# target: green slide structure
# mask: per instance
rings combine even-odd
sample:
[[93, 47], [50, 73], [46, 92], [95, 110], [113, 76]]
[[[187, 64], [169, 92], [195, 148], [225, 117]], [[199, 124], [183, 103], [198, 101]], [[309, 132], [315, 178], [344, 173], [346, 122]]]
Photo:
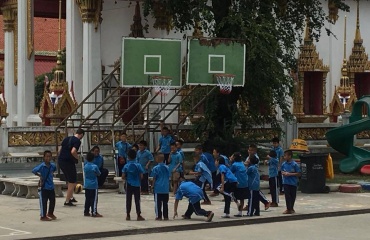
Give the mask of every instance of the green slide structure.
[[[345, 173], [350, 173], [360, 169], [362, 166], [370, 164], [370, 151], [364, 149], [359, 147], [354, 146], [354, 135], [355, 135], [363, 131], [370, 130], [370, 95], [364, 96], [355, 102], [352, 111], [349, 121], [351, 123], [330, 130], [326, 133], [326, 137], [329, 144], [332, 148], [346, 156], [340, 163], [340, 170]], [[367, 110], [367, 116], [365, 117], [362, 116], [363, 106], [365, 106]]]

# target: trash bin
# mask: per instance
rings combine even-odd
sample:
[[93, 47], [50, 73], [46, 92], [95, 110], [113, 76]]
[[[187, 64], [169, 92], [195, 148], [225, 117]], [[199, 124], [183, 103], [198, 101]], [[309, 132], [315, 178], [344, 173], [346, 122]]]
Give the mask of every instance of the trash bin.
[[317, 154], [303, 154], [299, 156], [301, 163], [301, 169], [302, 173], [300, 183], [300, 188], [302, 193], [327, 193], [326, 182], [326, 162], [329, 154], [321, 154], [315, 153]]

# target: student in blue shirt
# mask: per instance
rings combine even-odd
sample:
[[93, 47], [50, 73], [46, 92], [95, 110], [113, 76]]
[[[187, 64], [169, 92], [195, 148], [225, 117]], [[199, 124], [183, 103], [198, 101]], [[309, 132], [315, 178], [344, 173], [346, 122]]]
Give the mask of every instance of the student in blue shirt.
[[170, 174], [168, 166], [165, 165], [164, 160], [164, 154], [157, 154], [155, 159], [158, 165], [153, 168], [151, 172], [151, 177], [153, 177], [153, 189], [155, 202], [155, 206], [156, 220], [162, 220], [162, 206], [163, 208], [163, 220], [169, 220], [168, 213], [169, 190], [169, 180]]
[[175, 141], [177, 149], [177, 150], [180, 154], [182, 158], [182, 167], [184, 171], [185, 169], [184, 163], [185, 161], [185, 155], [182, 149], [182, 148], [184, 141], [180, 139], [179, 139]]
[[230, 171], [235, 175], [238, 181], [238, 185], [236, 190], [235, 193], [235, 198], [240, 201], [240, 206], [238, 210], [238, 214], [234, 215], [236, 217], [242, 217], [242, 210], [244, 205], [244, 201], [245, 199], [249, 199], [250, 191], [249, 193], [248, 182], [248, 177], [246, 168], [242, 161], [241, 153], [237, 152], [231, 156], [231, 161], [232, 159], [233, 163], [230, 167]]
[[122, 170], [122, 179], [126, 180], [126, 210], [127, 214], [126, 219], [127, 221], [131, 220], [130, 214], [131, 210], [132, 200], [132, 196], [134, 195], [137, 217], [137, 221], [143, 221], [146, 219], [141, 216], [140, 197], [140, 190], [141, 180], [143, 176], [144, 170], [140, 164], [136, 162], [136, 150], [130, 149], [127, 154], [128, 160]]
[[167, 165], [168, 163], [169, 157], [171, 150], [170, 144], [175, 143], [175, 142], [173, 138], [169, 133], [169, 129], [167, 127], [163, 127], [161, 131], [162, 135], [159, 140], [159, 144], [156, 150], [157, 153], [160, 149], [160, 152], [164, 154], [165, 159], [164, 160]]
[[194, 152], [196, 155], [200, 155], [200, 161], [204, 163], [206, 166], [207, 164], [207, 168], [209, 166], [209, 162], [208, 158], [204, 155], [203, 150], [203, 146], [201, 145], [197, 145], [194, 150]]
[[291, 214], [295, 213], [294, 206], [296, 198], [297, 187], [298, 183], [298, 179], [301, 175], [301, 171], [299, 165], [292, 159], [293, 155], [292, 150], [288, 150], [284, 152], [284, 158], [285, 162], [281, 165], [281, 170], [283, 178], [284, 194], [285, 194], [286, 204], [287, 209], [284, 212], [284, 214]]
[[[56, 200], [55, 199], [55, 195], [53, 179], [53, 174], [56, 170], [55, 164], [50, 162], [52, 157], [51, 151], [46, 150], [43, 155], [43, 162], [37, 166], [33, 168], [32, 173], [40, 177], [39, 186], [39, 190], [40, 214], [40, 221], [48, 221], [55, 220], [58, 218], [54, 214], [55, 204]], [[47, 213], [47, 203], [49, 199], [49, 210]]]
[[266, 160], [265, 163], [268, 164], [269, 170], [269, 185], [270, 193], [272, 198], [271, 207], [278, 207], [279, 199], [278, 179], [278, 168], [279, 162], [277, 158], [275, 157], [277, 156], [275, 151], [273, 150], [271, 150], [268, 156], [270, 160]]
[[152, 153], [147, 149], [147, 142], [143, 140], [139, 142], [138, 147], [139, 145], [139, 150], [137, 151], [136, 158], [137, 163], [139, 163], [144, 171], [143, 176], [141, 180], [141, 194], [146, 195], [150, 194], [149, 193], [149, 184], [148, 180], [149, 174], [148, 169], [149, 171], [149, 166], [154, 160]]
[[176, 144], [172, 142], [171, 147], [171, 152], [169, 158], [169, 170], [171, 174], [171, 180], [173, 188], [173, 194], [175, 195], [177, 190], [178, 184], [178, 180], [181, 175], [183, 175], [183, 169], [182, 167], [183, 163], [183, 159], [181, 155], [177, 150]]
[[118, 151], [117, 161], [118, 175], [121, 176], [122, 176], [122, 169], [125, 164], [127, 160], [127, 155], [128, 151], [133, 147], [127, 141], [127, 135], [126, 133], [122, 133], [120, 137], [120, 141], [115, 144], [116, 151]]
[[195, 168], [193, 172], [192, 170], [189, 174], [197, 176], [194, 182], [198, 185], [198, 186], [202, 188], [204, 197], [204, 201], [201, 205], [211, 205], [211, 201], [209, 199], [205, 190], [206, 184], [207, 183], [209, 183], [211, 188], [212, 188], [213, 183], [212, 179], [212, 175], [210, 171], [206, 165], [202, 162], [200, 160], [200, 155], [194, 154], [193, 158], [195, 163]]
[[238, 185], [237, 179], [235, 176], [225, 164], [225, 159], [221, 156], [216, 159], [216, 167], [218, 167], [218, 170], [221, 176], [221, 183], [218, 188], [218, 191], [224, 196], [225, 204], [224, 209], [224, 213], [225, 215], [221, 217], [224, 218], [230, 218], [230, 208], [231, 200], [232, 200], [236, 203], [238, 210], [240, 206], [240, 204], [239, 203], [234, 196], [234, 194], [237, 188], [237, 183]]
[[101, 187], [102, 187], [105, 182], [107, 177], [109, 173], [108, 169], [104, 168], [104, 160], [102, 155], [100, 155], [100, 149], [98, 146], [94, 146], [91, 151], [94, 155], [93, 163], [98, 166], [99, 169], [101, 173], [98, 177], [98, 186]]
[[254, 155], [249, 157], [248, 165], [247, 170], [248, 180], [248, 184], [250, 191], [250, 197], [248, 201], [248, 211], [247, 215], [250, 216], [260, 216], [260, 209], [259, 205], [260, 197], [259, 191], [260, 193], [260, 176], [258, 168], [258, 164], [259, 160]]
[[[104, 217], [102, 215], [97, 212], [98, 194], [98, 177], [101, 173], [97, 165], [93, 163], [94, 158], [94, 154], [90, 152], [86, 154], [86, 164], [84, 164], [84, 170], [83, 168], [85, 180], [84, 182], [85, 196], [84, 216], [100, 217]], [[89, 212], [91, 208], [91, 216]]]
[[278, 168], [278, 185], [280, 190], [280, 194], [284, 194], [284, 192], [282, 180], [281, 170], [280, 169], [282, 161], [283, 163], [284, 157], [284, 152], [282, 148], [279, 143], [279, 138], [276, 137], [272, 139], [272, 146], [271, 150], [273, 150], [275, 151], [277, 156], [276, 157], [279, 162]]
[[175, 219], [178, 215], [177, 210], [179, 201], [184, 197], [188, 198], [189, 200], [188, 208], [184, 215], [182, 215], [183, 219], [191, 219], [191, 215], [194, 213], [198, 216], [203, 216], [207, 218], [205, 222], [211, 222], [213, 218], [214, 214], [212, 211], [207, 211], [201, 208], [200, 201], [204, 198], [202, 189], [192, 182], [186, 182], [184, 177], [180, 177], [179, 180], [179, 185], [178, 189], [176, 193], [174, 207], [174, 214], [173, 219]]
[[[212, 172], [213, 179], [214, 185], [214, 191], [210, 196], [212, 197], [220, 195], [217, 189], [217, 188], [221, 182], [221, 178], [220, 174], [217, 173], [217, 167], [215, 171], [213, 167], [214, 166], [211, 166], [210, 169]], [[225, 164], [228, 168], [230, 164], [230, 163], [228, 158], [225, 156], [220, 154], [220, 152], [219, 148], [213, 148], [212, 153], [213, 159], [217, 159], [220, 155], [221, 156], [225, 159]], [[211, 164], [209, 165], [214, 165], [215, 164]], [[214, 160], [213, 161], [214, 163]]]

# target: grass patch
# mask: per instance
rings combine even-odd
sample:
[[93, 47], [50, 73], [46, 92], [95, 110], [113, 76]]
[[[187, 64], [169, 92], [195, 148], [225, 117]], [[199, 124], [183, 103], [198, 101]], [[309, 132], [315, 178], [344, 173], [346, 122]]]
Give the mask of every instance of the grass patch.
[[350, 181], [354, 181], [358, 182], [361, 181], [366, 182], [370, 182], [370, 176], [368, 175], [355, 174], [351, 174], [335, 173], [334, 178], [335, 179], [326, 179], [326, 182], [329, 183], [335, 183], [344, 184], [349, 182]]

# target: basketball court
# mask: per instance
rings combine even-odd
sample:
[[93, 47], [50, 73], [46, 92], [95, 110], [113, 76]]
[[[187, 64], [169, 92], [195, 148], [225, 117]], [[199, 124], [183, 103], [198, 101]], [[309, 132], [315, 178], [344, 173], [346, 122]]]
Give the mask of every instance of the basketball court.
[[10, 228], [0, 226], [0, 238], [9, 239], [11, 239], [18, 236], [18, 237], [24, 235], [28, 235], [32, 233], [24, 231], [23, 231]]

